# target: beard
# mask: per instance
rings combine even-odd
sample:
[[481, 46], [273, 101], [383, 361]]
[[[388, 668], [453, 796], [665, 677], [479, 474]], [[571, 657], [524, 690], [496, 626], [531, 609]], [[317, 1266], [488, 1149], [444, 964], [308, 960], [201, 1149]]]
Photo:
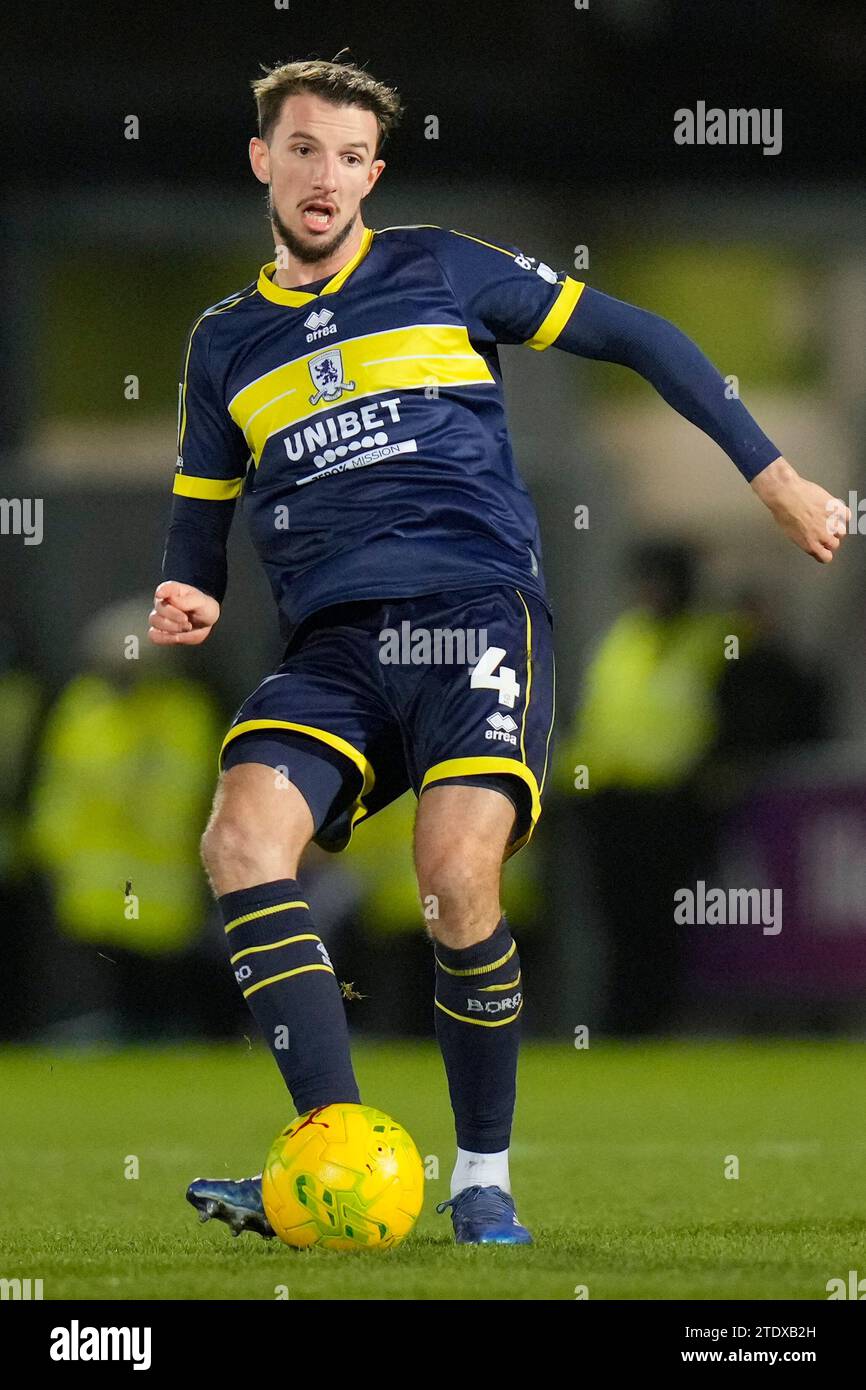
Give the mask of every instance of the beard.
[[275, 205], [271, 188], [269, 185], [267, 202], [270, 221], [291, 255], [304, 265], [314, 265], [330, 258], [348, 238], [355, 224], [358, 214], [357, 210], [345, 226], [327, 241], [318, 240], [313, 244], [301, 240], [283, 221]]

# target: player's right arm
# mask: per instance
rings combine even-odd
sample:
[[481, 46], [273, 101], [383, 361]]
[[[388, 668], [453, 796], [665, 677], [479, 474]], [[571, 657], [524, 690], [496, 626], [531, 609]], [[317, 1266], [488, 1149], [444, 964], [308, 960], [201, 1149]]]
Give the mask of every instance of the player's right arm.
[[206, 639], [218, 619], [227, 584], [226, 544], [238, 496], [242, 490], [250, 453], [245, 439], [229, 414], [210, 361], [209, 315], [205, 314], [194, 324], [187, 342], [179, 391], [177, 461], [174, 483], [172, 511], [162, 566], [163, 581], [155, 589], [154, 605], [149, 616], [148, 638], [157, 645], [198, 645]]

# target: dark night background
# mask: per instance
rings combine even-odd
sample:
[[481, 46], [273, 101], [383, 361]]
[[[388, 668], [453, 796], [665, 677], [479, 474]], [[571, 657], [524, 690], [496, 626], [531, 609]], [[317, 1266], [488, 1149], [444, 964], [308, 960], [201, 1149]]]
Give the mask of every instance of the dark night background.
[[[593, 0], [584, 12], [561, 0], [533, 4], [315, 3], [293, 0], [286, 11], [267, 3], [169, 4], [156, 0], [146, 4], [7, 6], [2, 104], [10, 182], [17, 188], [130, 179], [129, 152], [121, 138], [120, 116], [134, 109], [149, 132], [136, 151], [135, 177], [161, 180], [246, 182], [242, 153], [251, 128], [248, 83], [261, 64], [309, 56], [329, 57], [348, 44], [351, 58], [400, 90], [408, 108], [405, 122], [389, 153], [396, 167], [411, 162], [415, 176], [442, 172], [443, 160], [454, 178], [529, 178], [545, 186], [660, 179], [718, 180], [722, 171], [744, 180], [850, 180], [862, 177], [866, 98], [866, 8], [852, 0], [726, 0]], [[711, 106], [784, 106], [786, 158], [739, 161], [735, 153], [695, 148], [684, 155], [669, 139], [670, 112], [701, 97]], [[443, 123], [438, 147], [423, 139], [423, 118], [433, 111]]]

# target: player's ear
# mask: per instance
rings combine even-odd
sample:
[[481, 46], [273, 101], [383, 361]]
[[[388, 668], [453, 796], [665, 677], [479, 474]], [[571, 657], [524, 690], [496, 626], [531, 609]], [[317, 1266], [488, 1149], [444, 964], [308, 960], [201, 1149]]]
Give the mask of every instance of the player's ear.
[[386, 166], [386, 162], [381, 159], [376, 159], [371, 164], [368, 176], [368, 184], [367, 193], [369, 193], [375, 185]]
[[269, 157], [268, 145], [259, 137], [251, 137], [249, 145], [249, 155], [251, 166], [256, 177], [259, 181], [266, 184], [270, 182]]

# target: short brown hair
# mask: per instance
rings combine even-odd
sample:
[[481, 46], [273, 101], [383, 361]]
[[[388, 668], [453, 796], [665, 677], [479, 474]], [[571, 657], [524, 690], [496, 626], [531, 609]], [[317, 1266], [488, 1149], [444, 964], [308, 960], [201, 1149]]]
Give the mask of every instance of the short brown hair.
[[396, 91], [377, 81], [361, 68], [351, 63], [312, 59], [281, 64], [269, 69], [263, 66], [264, 75], [251, 83], [257, 106], [260, 138], [267, 143], [278, 121], [286, 98], [301, 92], [311, 92], [336, 105], [353, 105], [373, 112], [378, 123], [377, 155], [390, 134], [399, 125], [404, 109]]

